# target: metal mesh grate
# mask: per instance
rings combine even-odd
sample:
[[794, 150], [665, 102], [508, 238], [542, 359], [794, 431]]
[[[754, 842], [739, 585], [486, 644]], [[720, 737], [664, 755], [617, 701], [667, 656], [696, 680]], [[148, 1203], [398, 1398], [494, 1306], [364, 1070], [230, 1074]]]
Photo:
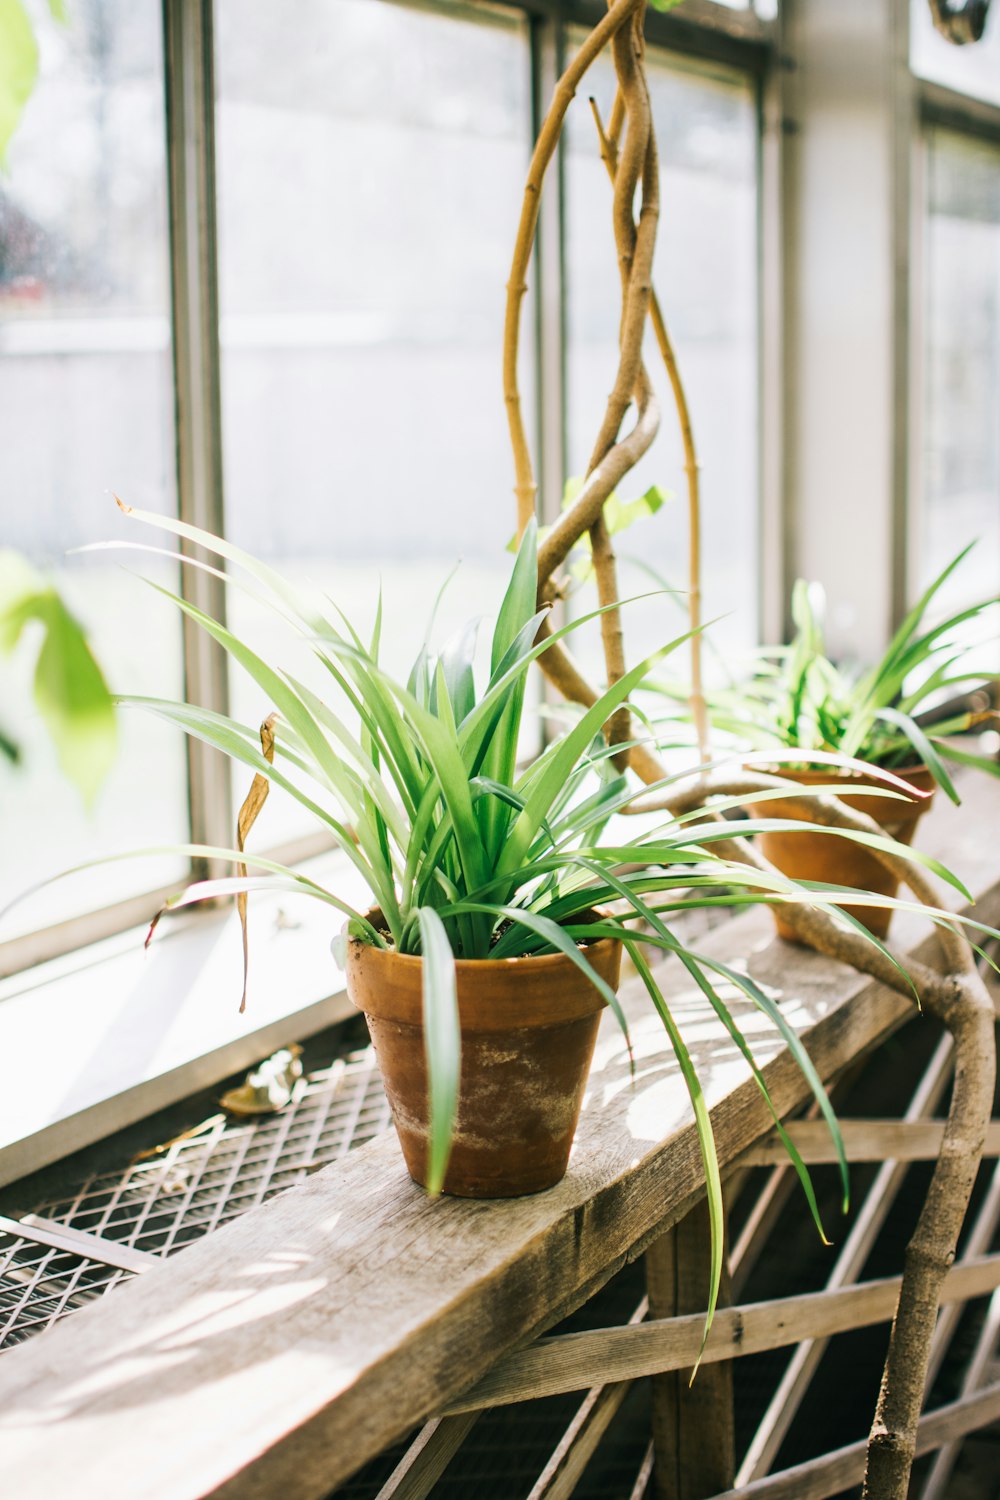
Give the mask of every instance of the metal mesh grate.
[[[252, 1120], [235, 1120], [218, 1113], [145, 1159], [134, 1159], [123, 1167], [91, 1173], [71, 1193], [36, 1203], [33, 1212], [43, 1219], [157, 1256], [168, 1255], [261, 1203], [375, 1136], [389, 1125], [389, 1112], [371, 1047], [350, 1051], [307, 1073], [296, 1086], [291, 1102], [279, 1113]], [[94, 1257], [46, 1247], [0, 1232], [0, 1352], [105, 1292], [131, 1273], [100, 1263], [100, 1245], [93, 1245]]]
[[87, 1259], [74, 1254], [49, 1248], [0, 1229], [0, 1348], [11, 1347], [103, 1294], [128, 1273]]

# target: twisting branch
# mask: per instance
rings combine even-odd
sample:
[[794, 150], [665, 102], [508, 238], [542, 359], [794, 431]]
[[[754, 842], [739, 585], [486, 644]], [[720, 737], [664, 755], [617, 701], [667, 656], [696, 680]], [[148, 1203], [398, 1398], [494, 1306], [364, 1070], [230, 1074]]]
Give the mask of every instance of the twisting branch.
[[[674, 397], [684, 454], [684, 467], [687, 480], [689, 538], [688, 561], [688, 610], [690, 629], [691, 690], [688, 696], [700, 762], [705, 763], [710, 759], [710, 732], [703, 686], [701, 626], [702, 620], [700, 475], [687, 397], [656, 291], [653, 287], [650, 299], [650, 319]], [[622, 116], [621, 96], [617, 93], [608, 130], [605, 134], [597, 102], [592, 96], [590, 101], [600, 144], [601, 157], [614, 184], [618, 166], [617, 139]]]
[[[615, 556], [603, 515], [604, 503], [617, 484], [648, 448], [658, 429], [659, 411], [642, 359], [642, 344], [651, 293], [651, 275], [659, 207], [659, 169], [651, 109], [642, 61], [642, 6], [612, 38], [612, 50], [627, 128], [620, 166], [616, 175], [613, 219], [621, 285], [621, 311], [618, 367], [582, 489], [571, 507], [561, 515], [539, 550], [539, 602], [552, 602], [560, 593], [554, 575], [583, 534], [589, 531], [600, 602], [613, 606], [601, 619], [607, 678], [612, 683], [624, 673], [624, 647]], [[579, 674], [567, 652], [554, 647], [542, 659], [543, 670], [558, 687]], [[615, 715], [605, 730], [610, 744], [621, 743], [631, 738], [628, 709]], [[635, 426], [623, 437], [618, 436], [629, 405], [634, 401], [637, 411]], [[636, 223], [635, 198], [641, 181], [641, 209]], [[609, 15], [622, 11], [622, 0], [616, 0]]]
[[519, 537], [534, 513], [536, 490], [533, 467], [521, 410], [517, 374], [521, 302], [527, 289], [526, 272], [535, 238], [544, 176], [557, 147], [565, 116], [581, 79], [623, 24], [645, 4], [645, 0], [616, 0], [614, 7], [592, 31], [560, 79], [538, 137], [530, 163], [507, 289], [503, 351], [503, 386], [515, 466]]
[[[646, 317], [651, 314], [681, 418], [693, 519], [697, 517], [697, 467], [686, 404], [663, 321], [653, 310], [651, 271], [658, 210], [656, 146], [643, 67], [641, 26], [645, 0], [610, 0], [610, 9], [561, 79], [532, 160], [508, 291], [504, 347], [504, 386], [515, 461], [519, 532], [534, 512], [535, 484], [521, 416], [516, 377], [519, 314], [545, 168], [552, 157], [568, 106], [586, 69], [608, 42], [612, 43], [619, 90], [601, 149], [614, 180], [614, 223], [622, 286], [619, 368], [585, 482], [572, 507], [562, 514], [539, 549], [539, 600], [553, 601], [561, 591], [554, 575], [586, 532], [590, 533], [601, 601], [617, 600], [614, 557], [602, 511], [608, 496], [651, 444], [659, 416], [640, 350]], [[940, 930], [947, 974], [895, 954], [840, 926], [821, 908], [792, 904], [785, 909], [800, 940], [909, 997], [914, 988], [926, 1012], [940, 1019], [956, 1039], [956, 1078], [942, 1150], [920, 1220], [907, 1252], [905, 1273], [870, 1444], [866, 1493], [868, 1500], [905, 1500], [940, 1285], [955, 1252], [991, 1111], [995, 1074], [993, 1009], [964, 938], [953, 928]], [[698, 767], [687, 787], [651, 795], [643, 805], [678, 812], [704, 807], [710, 818], [712, 796], [751, 793], [776, 785], [788, 796], [787, 780], [746, 774], [722, 780]], [[567, 698], [589, 706], [597, 692], [559, 645], [541, 657], [547, 675]], [[832, 798], [808, 796], [795, 799], [812, 820], [835, 830], [879, 831], [875, 823]], [[622, 751], [620, 759], [648, 785], [661, 781], [667, 773], [652, 743]], [[878, 855], [926, 905], [938, 905], [929, 882], [908, 860], [879, 850]], [[612, 609], [604, 640], [609, 680], [620, 677], [625, 665], [620, 623]], [[736, 831], [719, 850], [766, 875], [771, 868]], [[629, 405], [634, 402], [637, 416], [629, 433], [618, 436]], [[697, 577], [699, 533], [692, 525], [692, 574]], [[636, 223], [633, 207], [641, 176], [643, 205]], [[611, 725], [610, 744], [623, 743], [622, 724]], [[616, 146], [625, 120], [628, 126], [619, 161]]]

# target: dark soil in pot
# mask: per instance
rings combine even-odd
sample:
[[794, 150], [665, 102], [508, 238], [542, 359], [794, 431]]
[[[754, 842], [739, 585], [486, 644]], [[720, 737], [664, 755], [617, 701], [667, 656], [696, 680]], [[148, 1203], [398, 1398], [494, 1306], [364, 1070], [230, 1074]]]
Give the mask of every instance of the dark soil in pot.
[[[839, 886], [848, 886], [893, 898], [900, 883], [868, 849], [834, 833], [784, 832], [758, 835], [759, 846], [766, 859], [789, 878]], [[874, 819], [895, 841], [911, 844], [918, 821], [931, 804], [930, 795], [908, 804], [895, 797], [845, 794], [839, 800]], [[874, 778], [823, 769], [783, 770], [775, 773], [813, 788], [856, 781], [862, 785], [880, 785]], [[809, 811], [780, 799], [749, 806], [750, 816], [811, 821]], [[853, 913], [875, 935], [883, 939], [888, 933], [892, 909], [867, 906], [852, 908]], [[933, 793], [936, 784], [925, 765], [892, 772], [919, 792]], [[797, 939], [781, 905], [771, 908], [779, 935], [790, 942]]]
[[[580, 1112], [604, 1000], [569, 958], [555, 954], [536, 957], [456, 962], [457, 990], [462, 1037], [462, 1058], [456, 1130], [443, 1188], [446, 1193], [469, 1197], [507, 1197], [533, 1193], [554, 1185], [564, 1176]], [[427, 1072], [423, 1036], [421, 959], [353, 941], [348, 944], [347, 983], [350, 1000], [366, 1015], [406, 1163], [413, 1180], [425, 1186], [429, 1123]], [[609, 939], [588, 946], [587, 959], [612, 988], [618, 987], [622, 945]]]

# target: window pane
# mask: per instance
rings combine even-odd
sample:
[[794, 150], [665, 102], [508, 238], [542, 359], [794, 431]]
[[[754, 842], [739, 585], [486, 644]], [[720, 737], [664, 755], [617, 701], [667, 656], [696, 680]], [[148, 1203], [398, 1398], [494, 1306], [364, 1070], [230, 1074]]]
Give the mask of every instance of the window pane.
[[[393, 668], [409, 668], [437, 589], [458, 558], [464, 559], [442, 605], [439, 639], [457, 622], [494, 611], [510, 561], [503, 548], [514, 530], [513, 475], [501, 389], [501, 346], [504, 294], [530, 144], [530, 71], [526, 27], [500, 18], [455, 18], [375, 0], [309, 0], [297, 7], [295, 27], [267, 0], [219, 0], [216, 7], [223, 387], [227, 527], [242, 546], [324, 586], [359, 626], [372, 621], [381, 578], [386, 596], [385, 659]], [[295, 810], [270, 804], [260, 838], [278, 839], [296, 829]], [[241, 681], [234, 683], [234, 711], [252, 723], [270, 706]], [[232, 618], [240, 630], [264, 630], [244, 600], [232, 598]], [[525, 359], [525, 409], [532, 411], [530, 368]]]
[[[4, 525], [0, 544], [19, 548], [56, 580], [90, 634], [113, 689], [178, 696], [181, 681], [180, 634], [173, 611], [122, 570], [119, 556], [67, 559], [68, 549], [127, 532], [110, 498], [113, 489], [137, 505], [173, 509], [172, 443], [160, 6], [151, 0], [73, 0], [66, 27], [55, 24], [44, 0], [28, 6], [41, 50], [40, 78], [9, 151], [9, 176], [0, 180], [0, 406], [3, 418]], [[0, 905], [38, 879], [99, 853], [187, 838], [183, 743], [177, 735], [135, 714], [121, 715], [121, 755], [91, 817], [83, 812], [75, 792], [62, 780], [30, 695], [36, 641], [25, 641], [12, 664], [2, 660], [5, 724], [22, 746], [24, 765], [15, 772], [0, 764], [0, 824], [4, 831]], [[76, 886], [63, 884], [11, 914], [0, 930], [0, 938], [111, 902], [170, 879], [185, 863], [171, 860], [152, 866], [120, 864], [95, 871]]]
[[950, 42], [933, 27], [928, 0], [911, 0], [911, 22], [910, 51], [912, 71], [919, 76], [967, 94], [1000, 104], [1000, 14], [995, 4], [988, 17], [983, 37], [977, 42], [959, 46]]
[[1000, 151], [940, 131], [929, 136], [925, 290], [925, 363], [922, 474], [923, 483], [917, 527], [921, 581], [929, 581], [962, 544], [980, 537], [980, 542], [952, 584], [952, 599], [995, 593], [1000, 558]]
[[[751, 87], [738, 77], [682, 71], [651, 52], [648, 68], [661, 160], [661, 210], [653, 279], [686, 389], [701, 469], [704, 617], [725, 616], [712, 629], [712, 640], [742, 647], [756, 640], [758, 503], [756, 111]], [[583, 473], [616, 369], [619, 287], [611, 220], [611, 189], [585, 96], [571, 105], [567, 175], [568, 230], [569, 432], [571, 471]], [[638, 523], [617, 541], [623, 592], [636, 594], [650, 587], [649, 577], [632, 559], [654, 566], [675, 587], [686, 587], [687, 503], [682, 446], [671, 392], [654, 338], [648, 329], [644, 353], [661, 409], [661, 430], [652, 448], [622, 486], [622, 500], [631, 500], [655, 483], [673, 497], [655, 517]], [[684, 597], [643, 602], [626, 610], [625, 625], [630, 661], [676, 633]], [[592, 74], [585, 93], [594, 93], [607, 122], [615, 90], [610, 62]]]

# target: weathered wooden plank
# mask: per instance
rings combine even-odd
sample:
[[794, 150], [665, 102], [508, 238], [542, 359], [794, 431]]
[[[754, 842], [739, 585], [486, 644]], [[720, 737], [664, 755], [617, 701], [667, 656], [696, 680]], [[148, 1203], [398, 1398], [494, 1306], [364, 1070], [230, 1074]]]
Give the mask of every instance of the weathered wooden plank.
[[[594, 1383], [599, 1371], [609, 1383], [674, 1370], [690, 1370], [699, 1353], [704, 1325], [704, 1312], [631, 1326], [601, 1329], [543, 1339], [501, 1361], [471, 1391], [447, 1408], [451, 1412], [500, 1405], [586, 1388]], [[807, 1338], [825, 1337], [892, 1318], [902, 1278], [894, 1276], [855, 1285], [718, 1310], [702, 1359], [704, 1367], [739, 1356], [755, 1354]], [[951, 1269], [944, 1283], [942, 1302], [949, 1303], [987, 1294], [1000, 1284], [1000, 1254], [960, 1262]]]
[[[936, 1121], [870, 1120], [848, 1119], [840, 1122], [846, 1154], [850, 1162], [910, 1162], [936, 1159], [943, 1139], [944, 1123]], [[827, 1127], [818, 1122], [794, 1122], [787, 1127], [788, 1133], [807, 1165], [836, 1162], [837, 1154]], [[775, 1134], [752, 1146], [738, 1157], [735, 1166], [740, 1168], [779, 1165], [787, 1158], [781, 1139]], [[1000, 1121], [994, 1121], [988, 1129], [982, 1155], [986, 1159], [1000, 1155]]]
[[[560, 1186], [536, 1198], [500, 1203], [429, 1202], [405, 1177], [393, 1138], [375, 1141], [0, 1359], [0, 1448], [7, 1490], [26, 1500], [66, 1493], [109, 1500], [190, 1500], [203, 1496], [318, 1500], [372, 1455], [446, 1406], [503, 1355], [546, 1328], [684, 1212], [703, 1189], [697, 1141], [680, 1077], [648, 1005], [632, 984], [621, 997], [631, 1019], [638, 1071], [633, 1086], [622, 1042], [611, 1024], [603, 1028], [570, 1172]], [[771, 940], [764, 911], [744, 914], [701, 946], [749, 966], [756, 979], [772, 989], [826, 1077], [889, 1033], [909, 1011], [909, 1004], [843, 967]], [[744, 1065], [683, 973], [666, 964], [662, 978], [701, 1074], [724, 1165], [765, 1132], [771, 1120]], [[984, 820], [1000, 817], [1000, 787], [982, 777], [962, 808], [930, 814], [922, 845], [957, 866], [973, 890], [988, 895], [981, 912], [987, 920], [998, 909], [993, 852], [981, 835]], [[800, 1074], [766, 1021], [734, 1000], [782, 1115], [801, 1104], [805, 1091]], [[905, 946], [924, 941], [927, 929], [903, 919], [898, 936]]]
[[[735, 1438], [731, 1362], [713, 1362], [693, 1387], [677, 1367], [652, 1376], [653, 1493], [661, 1500], [698, 1500], [732, 1484], [735, 1471]], [[703, 1200], [689, 1215], [647, 1249], [645, 1259], [648, 1298], [652, 1317], [659, 1321], [695, 1311], [702, 1313], [707, 1305], [710, 1279], [710, 1230], [707, 1203]], [[731, 1283], [727, 1256], [719, 1297], [721, 1308], [731, 1302]]]
[[[771, 1476], [766, 1476], [741, 1487], [717, 1494], [710, 1500], [824, 1500], [860, 1482], [864, 1474], [867, 1440], [862, 1440]], [[1000, 1382], [925, 1415], [920, 1421], [917, 1434], [916, 1452], [918, 1457], [1000, 1418]]]

